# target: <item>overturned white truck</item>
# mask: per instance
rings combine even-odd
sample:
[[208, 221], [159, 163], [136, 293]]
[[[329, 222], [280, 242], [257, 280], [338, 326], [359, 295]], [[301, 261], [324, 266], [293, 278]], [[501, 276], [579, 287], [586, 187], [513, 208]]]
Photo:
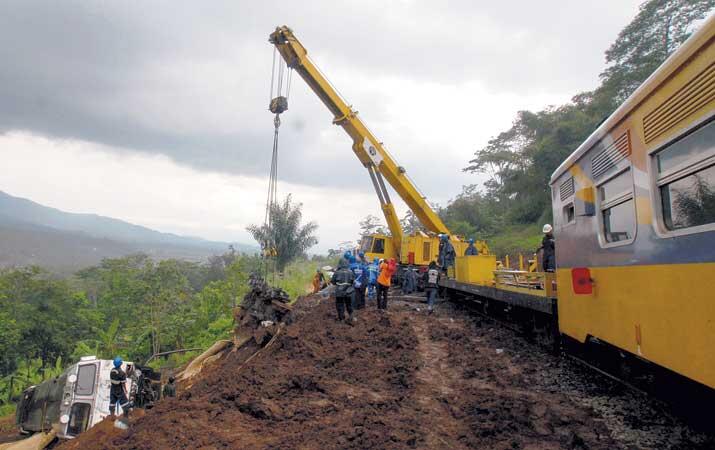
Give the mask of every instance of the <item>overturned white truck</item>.
[[[53, 430], [60, 439], [72, 438], [98, 423], [109, 415], [110, 385], [110, 373], [114, 361], [98, 359], [93, 356], [81, 357], [79, 362], [71, 366], [59, 376], [25, 390], [16, 410], [16, 424], [22, 433], [28, 434]], [[135, 406], [140, 407], [151, 407], [154, 401], [158, 399], [160, 375], [148, 367], [138, 367], [130, 362], [123, 362], [122, 369], [128, 374], [126, 387]]]

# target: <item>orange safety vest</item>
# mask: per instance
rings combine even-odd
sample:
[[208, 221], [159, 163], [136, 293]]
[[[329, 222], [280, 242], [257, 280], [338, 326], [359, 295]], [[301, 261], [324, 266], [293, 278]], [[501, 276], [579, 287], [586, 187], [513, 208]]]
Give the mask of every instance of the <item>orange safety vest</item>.
[[397, 267], [394, 265], [391, 267], [388, 263], [384, 262], [380, 266], [380, 273], [377, 282], [384, 286], [389, 287], [391, 283], [391, 278], [394, 273]]

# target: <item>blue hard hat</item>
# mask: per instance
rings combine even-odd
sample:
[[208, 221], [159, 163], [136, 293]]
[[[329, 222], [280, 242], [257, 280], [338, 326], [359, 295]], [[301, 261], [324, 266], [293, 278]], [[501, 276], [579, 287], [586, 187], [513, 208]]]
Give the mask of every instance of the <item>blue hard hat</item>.
[[114, 366], [115, 368], [119, 368], [122, 364], [123, 362], [122, 358], [118, 356], [116, 356], [113, 361]]
[[373, 261], [374, 264], [378, 264], [379, 262], [379, 258], [375, 257]]
[[448, 239], [448, 235], [444, 234], [441, 235], [441, 240], [447, 241], [446, 240]]
[[364, 257], [365, 256], [364, 252], [361, 251], [357, 254], [361, 257]]
[[352, 255], [353, 254], [349, 251], [345, 251], [344, 255], [342, 256], [346, 259], [349, 259]]
[[468, 242], [471, 244], [475, 243], [474, 242], [474, 239], [472, 238], [470, 238]]

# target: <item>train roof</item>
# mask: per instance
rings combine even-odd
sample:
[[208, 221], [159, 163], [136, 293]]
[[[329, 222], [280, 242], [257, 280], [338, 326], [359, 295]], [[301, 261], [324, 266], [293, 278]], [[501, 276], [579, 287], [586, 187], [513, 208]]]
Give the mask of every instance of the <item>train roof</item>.
[[644, 101], [645, 101], [654, 90], [665, 81], [693, 55], [699, 49], [715, 36], [715, 12], [709, 16], [698, 30], [659, 66], [638, 88], [626, 101], [622, 104], [565, 160], [559, 166], [552, 175], [550, 182], [552, 184], [588, 151]]

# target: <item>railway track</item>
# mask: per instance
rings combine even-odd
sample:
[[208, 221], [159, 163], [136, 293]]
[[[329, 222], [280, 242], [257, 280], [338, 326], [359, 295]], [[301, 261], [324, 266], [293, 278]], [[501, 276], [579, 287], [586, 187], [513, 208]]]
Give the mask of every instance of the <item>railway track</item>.
[[[693, 393], [689, 388], [680, 386], [680, 381], [671, 381], [672, 385], [662, 381], [660, 386], [639, 379], [632, 381], [604, 367], [622, 367], [617, 364], [603, 364], [603, 360], [590, 358], [579, 355], [577, 351], [572, 351], [572, 345], [566, 345], [557, 337], [556, 341], [547, 339], [526, 329], [524, 324], [507, 320], [494, 314], [489, 314], [489, 310], [509, 314], [510, 308], [496, 308], [492, 305], [485, 307], [488, 302], [481, 301], [477, 302], [468, 298], [461, 298], [456, 303], [471, 314], [481, 317], [528, 340], [547, 352], [574, 363], [583, 368], [625, 388], [628, 392], [651, 403], [653, 407], [672, 420], [680, 419], [697, 429], [711, 433], [711, 426], [703, 416], [702, 411], [712, 404], [698, 393]], [[651, 380], [652, 376], [641, 376], [642, 379]], [[690, 408], [687, 404], [694, 404], [698, 406]]]

